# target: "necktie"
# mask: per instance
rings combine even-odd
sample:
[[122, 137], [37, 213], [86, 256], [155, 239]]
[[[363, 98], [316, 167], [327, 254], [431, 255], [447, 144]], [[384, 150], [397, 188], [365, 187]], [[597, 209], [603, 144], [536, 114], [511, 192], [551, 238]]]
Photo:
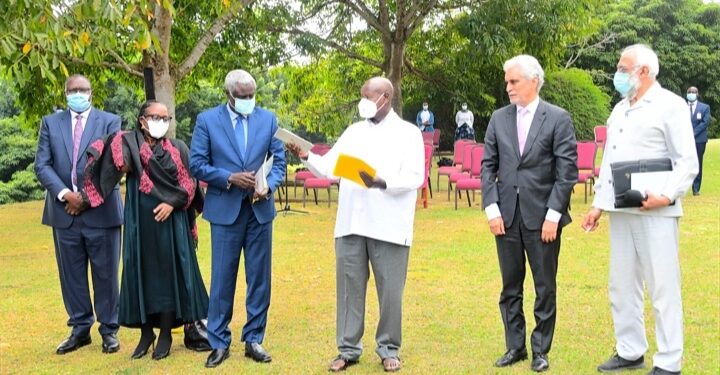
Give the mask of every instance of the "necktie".
[[244, 126], [242, 116], [238, 116], [236, 120], [235, 129], [235, 134], [238, 144], [241, 155], [244, 159], [246, 147], [245, 141]]
[[82, 118], [81, 114], [76, 116], [76, 121], [73, 133], [73, 150], [72, 169], [72, 173], [71, 177], [73, 186], [77, 188], [77, 175], [76, 170], [77, 166], [78, 154], [83, 131], [82, 122]]
[[517, 117], [517, 124], [518, 140], [520, 155], [522, 155], [525, 145], [527, 138], [529, 124], [527, 120], [528, 110], [524, 108], [520, 108], [518, 112]]

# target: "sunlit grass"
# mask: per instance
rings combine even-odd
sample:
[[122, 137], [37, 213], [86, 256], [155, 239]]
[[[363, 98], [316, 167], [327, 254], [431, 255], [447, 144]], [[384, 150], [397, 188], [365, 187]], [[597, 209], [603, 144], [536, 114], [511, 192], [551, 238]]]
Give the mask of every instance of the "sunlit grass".
[[[479, 205], [479, 194], [472, 208], [462, 199], [456, 212], [443, 189], [432, 198], [428, 210], [418, 206], [404, 303], [403, 374], [445, 374], [528, 373], [529, 361], [501, 371], [491, 365], [504, 351], [503, 331], [497, 304], [500, 288], [500, 277], [495, 247]], [[194, 353], [182, 347], [182, 334], [176, 334], [170, 358], [160, 361], [128, 359], [139, 338], [138, 330], [120, 329], [121, 350], [118, 354], [102, 355], [97, 330], [92, 330], [93, 344], [63, 356], [54, 355], [55, 346], [69, 333], [61, 297], [50, 228], [40, 225], [42, 201], [0, 206], [0, 373], [193, 373], [204, 371], [205, 353]], [[333, 233], [336, 199], [328, 210], [321, 191], [319, 206], [308, 200], [308, 214], [280, 214], [274, 223], [273, 294], [265, 345], [274, 357], [271, 365], [258, 365], [243, 357], [239, 334], [244, 320], [244, 276], [241, 270], [235, 304], [236, 312], [232, 326], [234, 337], [230, 359], [214, 372], [223, 373], [323, 374], [335, 353], [335, 305]], [[574, 223], [564, 229], [558, 278], [558, 318], [554, 344], [550, 356], [552, 374], [592, 374], [598, 364], [612, 354], [614, 341], [607, 291], [608, 257], [607, 217], [596, 234], [585, 234], [578, 224], [589, 206], [583, 202], [583, 186], [578, 184], [572, 202]], [[685, 374], [719, 373], [720, 363], [720, 142], [712, 141], [705, 155], [705, 179], [701, 196], [684, 198], [685, 217], [681, 221], [681, 253], [685, 323]], [[374, 348], [374, 333], [378, 317], [376, 295], [372, 278], [367, 299], [365, 352], [359, 365], [349, 369], [349, 373], [382, 373]], [[210, 243], [208, 223], [201, 220], [199, 262], [208, 287], [210, 278]], [[526, 280], [525, 316], [532, 328], [534, 293], [530, 274]], [[650, 305], [646, 302], [646, 325], [650, 347], [647, 362], [655, 351], [654, 326]], [[291, 201], [292, 209], [301, 209], [300, 201]]]

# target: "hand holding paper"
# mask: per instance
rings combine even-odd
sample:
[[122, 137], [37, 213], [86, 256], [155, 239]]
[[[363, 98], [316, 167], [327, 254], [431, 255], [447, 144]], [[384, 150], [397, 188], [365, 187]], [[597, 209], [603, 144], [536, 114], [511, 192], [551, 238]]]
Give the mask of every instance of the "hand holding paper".
[[274, 135], [275, 138], [277, 138], [286, 144], [292, 144], [297, 145], [300, 151], [307, 152], [313, 147], [312, 143], [293, 133], [287, 129], [279, 128]]
[[[340, 154], [338, 157], [333, 174], [338, 177], [341, 177], [352, 181], [364, 187], [371, 187], [365, 181], [365, 179], [372, 181], [375, 179], [376, 172], [374, 168], [373, 168], [364, 161], [358, 158], [345, 154]], [[365, 173], [366, 177], [364, 178], [361, 176], [361, 172]]]
[[267, 177], [270, 172], [272, 168], [274, 157], [273, 155], [270, 155], [261, 166], [259, 170], [255, 173], [255, 191], [253, 197], [253, 203], [254, 203], [261, 198], [265, 198], [269, 190], [268, 182], [267, 181]]

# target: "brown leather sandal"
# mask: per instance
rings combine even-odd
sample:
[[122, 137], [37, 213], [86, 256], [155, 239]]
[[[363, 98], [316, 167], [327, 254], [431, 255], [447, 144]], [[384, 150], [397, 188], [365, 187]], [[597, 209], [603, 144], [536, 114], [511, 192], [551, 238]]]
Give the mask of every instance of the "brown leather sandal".
[[335, 359], [333, 359], [329, 366], [328, 371], [333, 372], [338, 372], [346, 370], [349, 367], [358, 363], [358, 360], [351, 360], [344, 358], [339, 354]]
[[395, 372], [399, 371], [402, 367], [400, 360], [398, 357], [388, 357], [383, 359], [382, 360], [382, 364], [385, 372]]

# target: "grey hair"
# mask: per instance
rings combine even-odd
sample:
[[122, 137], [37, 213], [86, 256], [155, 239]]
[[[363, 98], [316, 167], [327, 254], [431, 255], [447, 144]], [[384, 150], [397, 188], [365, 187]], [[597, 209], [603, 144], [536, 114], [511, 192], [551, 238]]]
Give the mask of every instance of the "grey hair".
[[238, 84], [243, 85], [252, 85], [253, 88], [256, 88], [256, 82], [252, 75], [244, 70], [239, 69], [230, 71], [225, 78], [224, 89], [229, 92]]
[[538, 78], [538, 83], [537, 92], [539, 92], [544, 83], [544, 70], [535, 57], [528, 55], [518, 55], [508, 60], [502, 65], [505, 72], [516, 66], [520, 68], [524, 77], [530, 80], [534, 78]]
[[91, 89], [92, 89], [92, 85], [87, 77], [81, 74], [72, 74], [66, 79], [65, 84], [65, 91], [67, 91], [67, 89], [68, 83], [72, 80], [79, 79], [83, 79], [87, 81]]
[[625, 48], [621, 53], [621, 57], [628, 54], [634, 57], [636, 66], [647, 66], [649, 71], [648, 75], [654, 79], [659, 72], [659, 62], [657, 54], [648, 46], [644, 44], [635, 44]]

